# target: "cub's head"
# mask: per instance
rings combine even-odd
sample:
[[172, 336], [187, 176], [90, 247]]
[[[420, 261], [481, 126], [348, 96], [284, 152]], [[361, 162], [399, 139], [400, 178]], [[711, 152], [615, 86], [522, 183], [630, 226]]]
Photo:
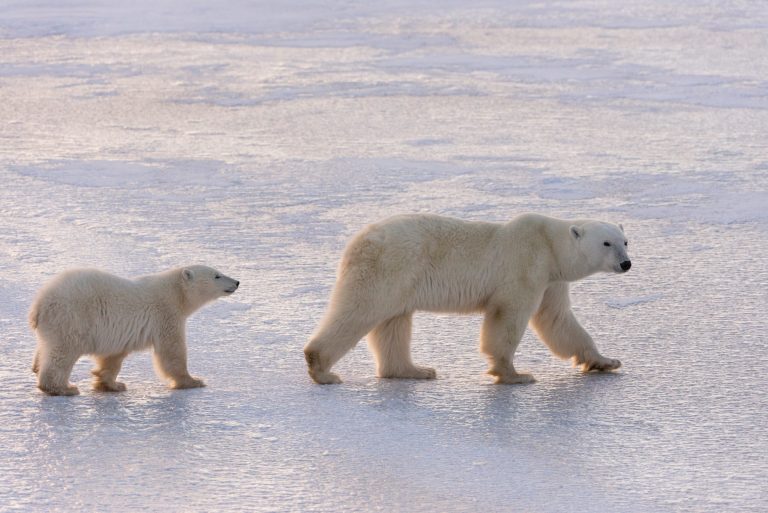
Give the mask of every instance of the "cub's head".
[[571, 236], [575, 238], [581, 257], [585, 260], [590, 272], [611, 272], [622, 273], [630, 270], [631, 264], [627, 251], [628, 242], [622, 226], [598, 221], [588, 221], [578, 225], [571, 225], [570, 230]]
[[239, 285], [239, 281], [233, 279], [212, 268], [204, 266], [191, 266], [181, 269], [182, 286], [187, 300], [193, 305], [197, 307], [222, 296], [229, 295], [235, 292]]

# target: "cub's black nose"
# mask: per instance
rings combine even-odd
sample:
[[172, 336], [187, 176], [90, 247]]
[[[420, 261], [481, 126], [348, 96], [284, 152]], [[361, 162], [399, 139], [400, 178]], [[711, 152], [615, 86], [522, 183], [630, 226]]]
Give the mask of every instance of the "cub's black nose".
[[631, 265], [631, 261], [628, 260], [623, 262], [620, 265], [621, 269], [626, 272], [627, 271], [630, 269]]
[[240, 282], [236, 280], [235, 282], [235, 286], [238, 287], [239, 287], [239, 284]]

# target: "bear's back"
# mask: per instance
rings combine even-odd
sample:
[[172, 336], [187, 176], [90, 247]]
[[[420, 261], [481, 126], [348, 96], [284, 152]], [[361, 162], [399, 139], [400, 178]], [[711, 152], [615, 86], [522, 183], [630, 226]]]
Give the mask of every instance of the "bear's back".
[[78, 298], [97, 297], [103, 298], [116, 295], [130, 294], [136, 286], [132, 281], [95, 269], [72, 269], [61, 273], [52, 279], [41, 291], [41, 297], [49, 297], [54, 296], [61, 299], [77, 300]]

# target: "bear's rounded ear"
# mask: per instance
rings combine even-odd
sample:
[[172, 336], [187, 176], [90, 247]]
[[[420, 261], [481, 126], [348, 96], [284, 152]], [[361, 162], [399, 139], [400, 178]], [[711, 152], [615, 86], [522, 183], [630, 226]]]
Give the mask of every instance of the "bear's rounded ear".
[[622, 233], [624, 233], [624, 229], [622, 224], [620, 224], [618, 225]]
[[182, 272], [183, 278], [188, 281], [192, 281], [193, 277], [193, 272], [189, 269], [184, 269]]
[[582, 228], [575, 225], [570, 226], [570, 232], [574, 237], [575, 239], [579, 239], [581, 238], [583, 234], [583, 230]]

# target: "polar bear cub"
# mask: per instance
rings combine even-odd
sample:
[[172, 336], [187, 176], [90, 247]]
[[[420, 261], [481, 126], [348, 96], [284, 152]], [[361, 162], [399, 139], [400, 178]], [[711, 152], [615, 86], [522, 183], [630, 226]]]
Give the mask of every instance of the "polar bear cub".
[[469, 313], [479, 311], [485, 313], [480, 338], [480, 349], [487, 357], [496, 383], [525, 383], [535, 381], [531, 375], [517, 372], [513, 364], [513, 356], [528, 323], [556, 356], [571, 359], [584, 370], [610, 371], [621, 366], [618, 360], [602, 357], [590, 336], [575, 318], [570, 306], [569, 283], [598, 272], [624, 273], [632, 266], [627, 253], [627, 241], [621, 226], [593, 220], [562, 220], [535, 214], [523, 214], [504, 224], [465, 221], [436, 215], [416, 214], [395, 217], [370, 225], [353, 237], [344, 252], [326, 315], [304, 350], [310, 376], [319, 384], [340, 383], [339, 377], [331, 371], [332, 366], [366, 334], [377, 364], [377, 376], [384, 378], [432, 379], [436, 377], [435, 369], [414, 365], [410, 355], [411, 325], [414, 311]]
[[93, 355], [97, 366], [92, 370], [94, 388], [103, 391], [125, 391], [125, 384], [116, 381], [123, 359], [131, 352], [153, 348], [156, 371], [170, 380], [171, 388], [188, 388], [205, 386], [203, 381], [192, 377], [187, 370], [187, 350], [185, 338], [185, 319], [205, 304], [219, 297], [231, 294], [238, 288], [240, 282], [206, 266], [191, 266], [130, 280], [92, 269], [69, 270], [56, 276], [40, 290], [30, 309], [29, 321], [38, 341], [32, 370], [38, 375], [38, 387], [49, 395], [77, 395], [79, 388], [69, 383], [69, 376], [76, 361], [83, 355]]

